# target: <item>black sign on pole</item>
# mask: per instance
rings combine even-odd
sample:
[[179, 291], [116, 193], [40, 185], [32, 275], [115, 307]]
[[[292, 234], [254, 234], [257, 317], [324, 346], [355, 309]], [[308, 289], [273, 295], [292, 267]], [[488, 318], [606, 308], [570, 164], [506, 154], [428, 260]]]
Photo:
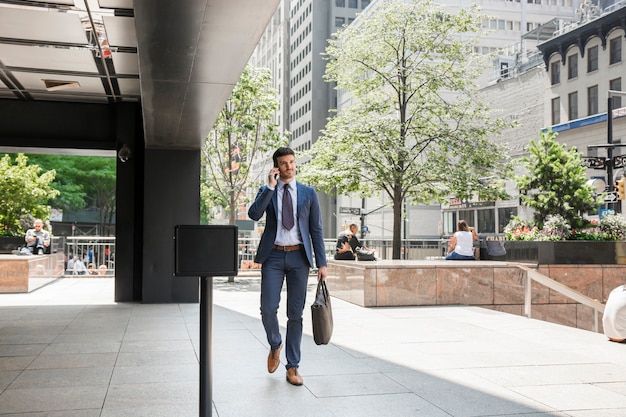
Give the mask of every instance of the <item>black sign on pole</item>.
[[605, 158], [599, 157], [583, 157], [583, 161], [581, 165], [591, 169], [605, 169]]
[[613, 157], [613, 168], [624, 168], [622, 167], [626, 166], [626, 155], [622, 156], [617, 156]]
[[212, 411], [211, 345], [212, 323], [212, 276], [236, 276], [238, 272], [238, 227], [234, 225], [176, 225], [175, 230], [175, 276], [200, 276], [200, 370], [199, 374], [200, 388], [199, 417], [211, 417]]

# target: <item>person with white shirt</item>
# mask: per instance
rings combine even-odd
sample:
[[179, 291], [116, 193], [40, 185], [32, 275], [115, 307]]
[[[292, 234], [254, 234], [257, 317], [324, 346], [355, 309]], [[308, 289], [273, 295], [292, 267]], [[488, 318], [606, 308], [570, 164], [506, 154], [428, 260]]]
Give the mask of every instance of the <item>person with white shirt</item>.
[[474, 260], [473, 241], [478, 240], [478, 236], [474, 228], [468, 226], [466, 220], [459, 220], [457, 226], [457, 232], [451, 237], [447, 255], [444, 259], [449, 260]]

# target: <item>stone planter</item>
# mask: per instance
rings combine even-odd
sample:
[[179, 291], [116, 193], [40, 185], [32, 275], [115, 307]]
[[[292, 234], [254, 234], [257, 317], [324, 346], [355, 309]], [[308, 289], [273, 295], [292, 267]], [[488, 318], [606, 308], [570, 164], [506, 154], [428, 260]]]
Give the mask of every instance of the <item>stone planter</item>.
[[533, 262], [540, 264], [603, 264], [607, 265], [616, 264], [622, 265], [626, 264], [626, 242], [622, 241], [503, 241], [507, 253], [502, 256], [489, 256], [485, 244], [481, 248], [481, 259], [510, 261]]

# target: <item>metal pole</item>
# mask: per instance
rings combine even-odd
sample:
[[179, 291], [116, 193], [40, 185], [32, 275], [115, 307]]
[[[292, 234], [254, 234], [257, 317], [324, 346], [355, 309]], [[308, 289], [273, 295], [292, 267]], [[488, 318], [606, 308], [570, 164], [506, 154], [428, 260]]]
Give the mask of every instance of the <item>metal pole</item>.
[[200, 292], [200, 388], [199, 417], [211, 417], [212, 413], [212, 397], [211, 362], [212, 314], [212, 277], [200, 277], [201, 285]]
[[[606, 191], [608, 192], [613, 191], [614, 187], [613, 174], [613, 147], [607, 147], [607, 180]], [[610, 91], [608, 95], [607, 128], [607, 142], [610, 146], [613, 142], [612, 101], [612, 97]]]
[[360, 229], [361, 241], [364, 241], [365, 237], [364, 224], [365, 226], [365, 205], [366, 203], [365, 198], [362, 198], [361, 206], [360, 225]]

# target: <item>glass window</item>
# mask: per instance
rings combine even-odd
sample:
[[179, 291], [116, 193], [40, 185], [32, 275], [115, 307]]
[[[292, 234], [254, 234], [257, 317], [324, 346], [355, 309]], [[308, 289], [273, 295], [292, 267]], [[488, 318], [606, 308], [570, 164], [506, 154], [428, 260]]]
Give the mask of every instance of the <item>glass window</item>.
[[594, 47], [589, 48], [588, 52], [587, 61], [587, 72], [591, 72], [597, 70], [598, 68], [598, 46], [594, 46]]
[[[459, 213], [459, 220], [465, 220], [468, 225], [469, 226], [473, 227], [475, 225], [474, 218], [474, 210], [469, 209], [471, 210], [459, 210], [458, 215]], [[456, 229], [456, 224], [455, 227]]]
[[450, 211], [443, 213], [443, 234], [447, 236], [448, 235], [453, 235], [456, 230], [456, 212]]
[[615, 64], [613, 63], [621, 62], [622, 48], [622, 46], [621, 37], [617, 37], [610, 40], [610, 64]]
[[477, 211], [478, 222], [477, 233], [495, 233], [495, 209], [481, 209]]
[[587, 96], [588, 112], [588, 116], [593, 115], [598, 113], [598, 86], [596, 85], [588, 88]]
[[558, 61], [550, 64], [550, 69], [551, 83], [552, 85], [559, 84], [560, 82], [560, 61]]
[[345, 0], [335, 0], [336, 4], [336, 7], [345, 7]]
[[574, 120], [578, 118], [578, 101], [577, 92], [573, 92], [568, 95], [568, 116], [569, 120]]
[[[621, 91], [621, 78], [617, 78], [617, 79], [610, 80], [609, 87], [610, 90], [619, 91]], [[621, 96], [612, 96], [612, 109], [622, 108]]]
[[358, 0], [349, 0], [349, 8], [354, 8], [354, 9], [358, 8]]
[[339, 28], [343, 26], [345, 23], [345, 18], [343, 17], [335, 17], [335, 26]]
[[575, 55], [570, 55], [568, 58], [568, 79], [572, 79], [577, 77], [578, 75], [578, 63], [577, 54], [573, 54]]
[[505, 208], [498, 208], [498, 233], [504, 233], [504, 229], [511, 219], [512, 217], [517, 215], [517, 207], [509, 207]]
[[370, 0], [361, 0], [361, 8], [364, 9], [370, 4]]
[[551, 105], [552, 125], [555, 125], [560, 124], [560, 97], [556, 97], [551, 100]]

